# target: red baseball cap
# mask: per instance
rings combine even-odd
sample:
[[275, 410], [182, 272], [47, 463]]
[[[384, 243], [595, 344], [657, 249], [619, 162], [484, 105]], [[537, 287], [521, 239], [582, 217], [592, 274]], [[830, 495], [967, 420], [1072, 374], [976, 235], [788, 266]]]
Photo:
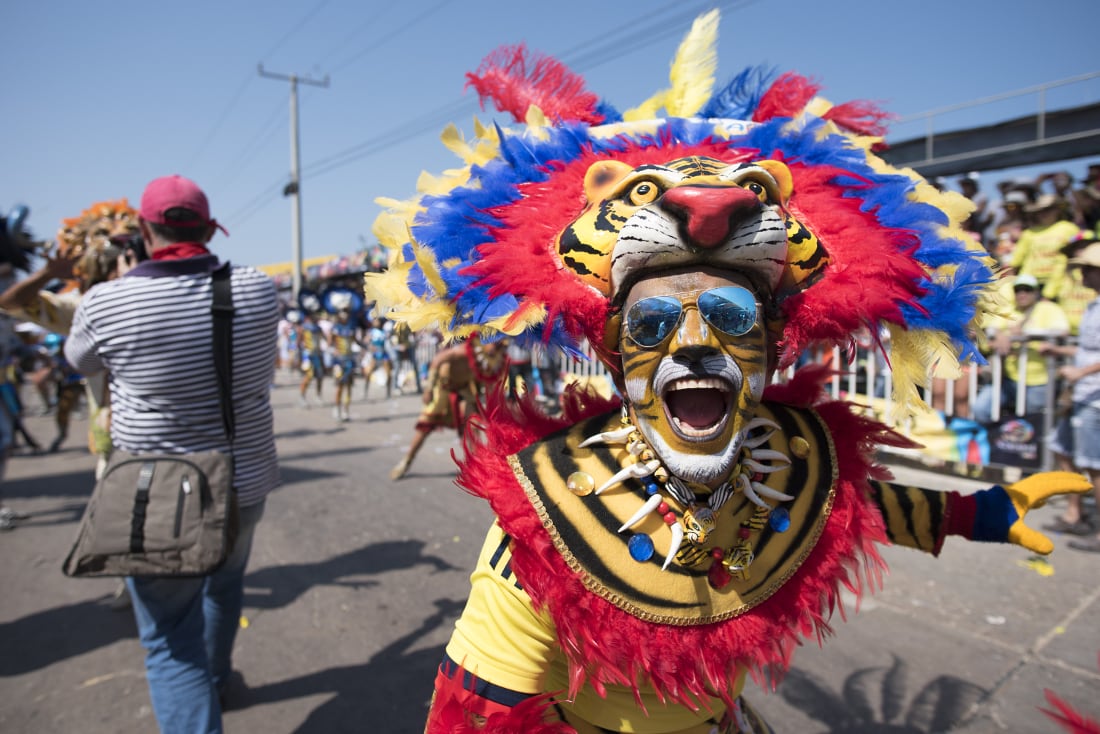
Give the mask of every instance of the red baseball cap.
[[[227, 230], [214, 219], [210, 217], [208, 200], [203, 191], [192, 181], [177, 174], [156, 178], [147, 185], [142, 195], [140, 206], [140, 215], [142, 219], [153, 223], [181, 227], [215, 226], [228, 236]], [[193, 219], [166, 218], [166, 213], [173, 209], [185, 209], [194, 215]]]

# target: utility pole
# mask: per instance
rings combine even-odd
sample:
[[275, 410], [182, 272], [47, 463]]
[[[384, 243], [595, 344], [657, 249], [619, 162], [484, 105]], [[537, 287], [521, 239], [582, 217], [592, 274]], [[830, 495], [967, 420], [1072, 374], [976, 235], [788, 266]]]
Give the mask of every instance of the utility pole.
[[292, 295], [295, 305], [301, 288], [302, 266], [302, 230], [300, 165], [298, 119], [297, 84], [302, 83], [327, 88], [329, 83], [329, 76], [320, 81], [293, 75], [285, 75], [266, 72], [261, 62], [258, 66], [260, 77], [290, 82], [290, 125], [291, 147], [291, 180], [283, 190], [283, 195], [292, 197]]

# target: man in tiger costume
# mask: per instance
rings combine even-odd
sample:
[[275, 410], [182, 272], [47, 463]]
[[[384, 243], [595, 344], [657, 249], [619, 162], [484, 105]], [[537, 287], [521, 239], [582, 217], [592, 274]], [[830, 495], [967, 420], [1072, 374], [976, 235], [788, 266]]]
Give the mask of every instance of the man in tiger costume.
[[[17, 318], [35, 323], [52, 333], [66, 337], [83, 293], [95, 285], [115, 277], [119, 258], [141, 246], [136, 213], [125, 198], [98, 202], [85, 209], [78, 217], [63, 220], [57, 235], [57, 247], [41, 268], [0, 294], [0, 308]], [[85, 394], [89, 402], [90, 429], [89, 447], [98, 456], [100, 470], [110, 450], [108, 399], [106, 393], [106, 376], [85, 378]], [[79, 390], [63, 389], [59, 393], [55, 416], [58, 433], [50, 445], [50, 452], [57, 451], [67, 436], [71, 413], [79, 396]], [[67, 284], [58, 291], [47, 290], [46, 286], [57, 279]]]
[[890, 329], [896, 407], [910, 411], [932, 362], [977, 357], [970, 336], [994, 277], [987, 257], [961, 230], [967, 204], [874, 156], [881, 115], [867, 104], [830, 105], [805, 78], [748, 70], [711, 95], [716, 10], [698, 19], [676, 55], [670, 88], [621, 116], [555, 62], [511, 46], [492, 54], [468, 83], [531, 129], [515, 133], [479, 126], [476, 142], [444, 138], [470, 165], [454, 177], [450, 191], [391, 205], [374, 230], [394, 254], [388, 273], [367, 277], [368, 296], [416, 329], [434, 318], [457, 338], [472, 330], [581, 353], [585, 340], [607, 366], [621, 399], [573, 390], [562, 396], [563, 416], [545, 416], [531, 399], [512, 409], [499, 395], [490, 396], [477, 433], [468, 431], [458, 484], [489, 502], [496, 515], [473, 574], [470, 595], [437, 674], [427, 732], [635, 732], [692, 734], [771, 731], [741, 695], [746, 676], [777, 678], [802, 639], [824, 635], [840, 590], [875, 582], [883, 563], [875, 545], [895, 541], [937, 554], [947, 535], [1010, 543], [1048, 554], [1054, 545], [1023, 522], [1027, 512], [1057, 492], [1087, 492], [1088, 482], [1071, 473], [1049, 473], [967, 496], [891, 484], [871, 453], [877, 445], [912, 446], [908, 440], [844, 402], [824, 398], [825, 368], [805, 367], [781, 385], [771, 379], [812, 344], [847, 345], [861, 327]]

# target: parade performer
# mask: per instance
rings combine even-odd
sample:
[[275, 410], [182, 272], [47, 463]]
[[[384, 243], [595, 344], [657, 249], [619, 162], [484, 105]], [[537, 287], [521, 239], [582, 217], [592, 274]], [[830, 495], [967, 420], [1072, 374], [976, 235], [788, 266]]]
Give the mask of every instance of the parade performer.
[[376, 371], [382, 369], [385, 379], [385, 391], [387, 400], [392, 396], [393, 373], [395, 357], [390, 341], [392, 325], [385, 319], [381, 317], [375, 317], [367, 334], [367, 352], [363, 366], [364, 387], [363, 394], [364, 399], [368, 399], [370, 384]]
[[361, 293], [343, 286], [337, 286], [325, 290], [322, 296], [322, 302], [326, 311], [336, 317], [331, 332], [330, 345], [333, 362], [334, 376], [336, 381], [333, 414], [338, 421], [347, 422], [351, 417], [350, 407], [356, 374], [359, 372], [359, 353], [361, 348], [360, 331], [360, 320], [363, 314], [363, 297]]
[[485, 345], [475, 333], [463, 343], [445, 348], [436, 353], [429, 366], [426, 382], [422, 395], [424, 406], [415, 425], [414, 436], [404, 457], [391, 471], [390, 476], [394, 480], [403, 478], [429, 435], [435, 430], [451, 428], [463, 435], [470, 419], [477, 410], [488, 389], [506, 376], [505, 342], [500, 340]]
[[567, 389], [560, 417], [546, 416], [531, 399], [516, 406], [490, 396], [479, 434], [468, 430], [458, 483], [489, 502], [496, 515], [472, 578], [470, 596], [438, 672], [427, 732], [758, 732], [770, 730], [740, 695], [747, 675], [766, 682], [782, 675], [800, 641], [825, 636], [842, 588], [858, 594], [879, 581], [883, 564], [876, 545], [895, 541], [937, 554], [947, 535], [1020, 545], [1047, 554], [1053, 543], [1025, 525], [1026, 513], [1056, 492], [1085, 492], [1089, 483], [1074, 473], [1048, 473], [967, 496], [894, 485], [872, 454], [878, 446], [913, 444], [849, 403], [824, 397], [825, 368], [811, 365], [778, 384], [772, 379], [813, 345], [849, 347], [856, 332], [889, 330], [895, 409], [912, 412], [931, 369], [981, 357], [972, 339], [994, 276], [988, 256], [960, 228], [970, 205], [959, 195], [938, 192], [911, 171], [893, 169], [873, 153], [884, 117], [867, 103], [831, 105], [805, 77], [749, 69], [714, 91], [716, 10], [697, 19], [672, 63], [670, 88], [621, 115], [557, 62], [510, 46], [491, 55], [468, 83], [527, 126], [519, 132], [480, 126], [468, 143], [449, 129], [444, 141], [468, 163], [415, 202], [390, 202], [374, 231], [395, 252], [388, 272], [367, 278], [367, 293], [416, 330], [436, 322], [452, 336], [497, 334], [578, 354], [587, 341], [612, 373], [622, 401]]
[[318, 321], [318, 315], [322, 307], [320, 297], [314, 292], [303, 289], [299, 294], [299, 304], [301, 312], [301, 320], [297, 327], [298, 331], [297, 342], [300, 346], [303, 375], [299, 388], [299, 402], [302, 407], [309, 407], [308, 389], [311, 384], [315, 384], [316, 405], [323, 405], [322, 389], [326, 372], [325, 355], [328, 345], [328, 338]]

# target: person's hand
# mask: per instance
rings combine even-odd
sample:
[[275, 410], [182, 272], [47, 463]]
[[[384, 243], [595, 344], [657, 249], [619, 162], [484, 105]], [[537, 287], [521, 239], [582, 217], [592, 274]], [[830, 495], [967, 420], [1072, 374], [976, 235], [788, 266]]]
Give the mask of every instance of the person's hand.
[[73, 268], [79, 258], [79, 254], [72, 254], [64, 255], [57, 251], [55, 251], [47, 257], [46, 263], [43, 268], [48, 278], [65, 280], [73, 278]]
[[996, 353], [1003, 357], [1008, 355], [1012, 350], [1012, 340], [1011, 336], [1007, 330], [1002, 330], [997, 332], [992, 341], [992, 347]]
[[128, 249], [124, 249], [122, 253], [117, 257], [116, 266], [117, 276], [120, 277], [124, 275], [137, 264]]
[[1066, 365], [1058, 368], [1058, 376], [1071, 384], [1078, 382], [1084, 374], [1084, 368], [1071, 365]]

